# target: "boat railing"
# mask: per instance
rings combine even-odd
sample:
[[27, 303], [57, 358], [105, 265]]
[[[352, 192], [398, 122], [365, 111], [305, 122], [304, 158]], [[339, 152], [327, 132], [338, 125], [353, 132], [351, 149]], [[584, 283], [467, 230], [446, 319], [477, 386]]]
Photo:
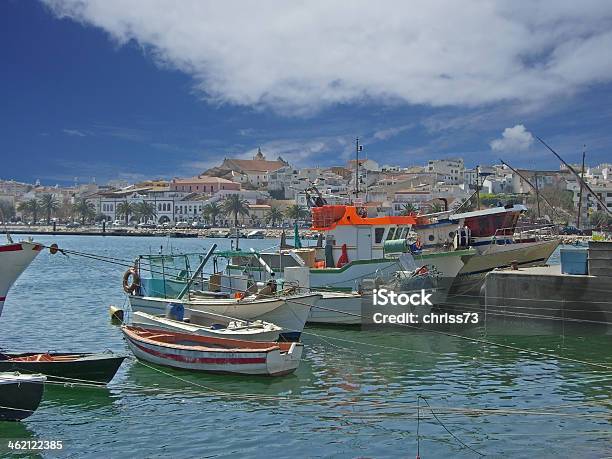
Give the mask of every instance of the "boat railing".
[[519, 239], [536, 237], [534, 238], [542, 239], [554, 237], [558, 236], [558, 227], [553, 224], [544, 223], [546, 224], [536, 224], [520, 226], [516, 226], [513, 237], [517, 240], [517, 234]]
[[491, 246], [496, 245], [514, 244], [521, 242], [532, 242], [551, 239], [558, 236], [558, 227], [553, 224], [536, 224], [530, 225], [498, 228], [491, 238], [492, 243]]

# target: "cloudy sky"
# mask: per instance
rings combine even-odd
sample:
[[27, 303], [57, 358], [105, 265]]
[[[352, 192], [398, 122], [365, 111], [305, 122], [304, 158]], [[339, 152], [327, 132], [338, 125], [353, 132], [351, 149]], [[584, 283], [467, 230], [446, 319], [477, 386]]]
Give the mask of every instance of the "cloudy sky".
[[534, 137], [541, 136], [569, 161], [578, 161], [585, 143], [589, 163], [612, 162], [612, 3], [608, 1], [463, 1], [253, 1], [69, 0], [23, 1], [0, 1], [0, 98], [0, 151], [3, 158], [0, 177], [55, 184], [121, 178], [167, 177], [196, 174], [230, 156], [248, 157], [259, 147], [271, 158], [281, 155], [297, 166], [343, 164], [353, 153], [354, 138], [359, 135], [367, 155], [383, 164], [424, 164], [428, 158], [463, 156], [469, 165], [493, 163], [501, 158], [521, 167], [558, 168], [558, 164]]

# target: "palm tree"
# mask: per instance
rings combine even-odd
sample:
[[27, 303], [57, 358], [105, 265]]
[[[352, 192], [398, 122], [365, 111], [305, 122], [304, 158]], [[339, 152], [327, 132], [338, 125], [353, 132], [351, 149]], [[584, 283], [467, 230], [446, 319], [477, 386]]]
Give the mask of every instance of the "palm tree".
[[70, 198], [64, 197], [57, 210], [56, 215], [62, 220], [72, 220], [74, 212], [73, 205]]
[[131, 204], [132, 211], [132, 215], [138, 222], [142, 221], [143, 217], [144, 208], [143, 207], [144, 202], [139, 202]]
[[29, 214], [32, 218], [32, 222], [36, 223], [38, 219], [38, 214], [41, 210], [39, 202], [35, 199], [31, 199], [27, 201], [23, 201], [18, 205], [18, 209], [24, 216]]
[[14, 204], [8, 201], [0, 200], [0, 217], [4, 223], [5, 223], [10, 220], [15, 216], [15, 208]]
[[218, 215], [222, 213], [222, 209], [216, 201], [211, 203], [207, 204], [203, 207], [202, 212], [203, 215], [206, 220], [212, 223], [212, 227], [216, 225], [216, 219]]
[[95, 217], [95, 206], [90, 202], [88, 202], [86, 198], [78, 198], [75, 202], [73, 206], [74, 213], [80, 216], [82, 225], [84, 225], [86, 220]]
[[157, 214], [157, 210], [154, 204], [145, 202], [143, 202], [132, 204], [132, 212], [136, 218], [140, 221], [146, 222], [155, 219]]
[[296, 224], [300, 220], [307, 218], [311, 214], [308, 210], [297, 204], [289, 206], [286, 210], [285, 214], [288, 218], [293, 219]]
[[443, 211], [444, 210], [441, 204], [436, 202], [432, 204], [431, 205], [431, 213], [438, 213]]
[[401, 213], [401, 215], [407, 216], [408, 215], [415, 214], [419, 211], [418, 210], [412, 203], [407, 203], [403, 205], [403, 209]]
[[143, 202], [142, 211], [142, 215], [145, 220], [146, 221], [155, 220], [157, 215], [157, 209], [154, 203], [151, 203]]
[[43, 194], [39, 200], [40, 206], [46, 215], [46, 222], [48, 226], [50, 223], [51, 217], [54, 212], [59, 209], [59, 202], [53, 195], [49, 193], [50, 194]]
[[117, 215], [123, 216], [125, 220], [125, 224], [128, 225], [129, 223], [129, 219], [130, 215], [134, 213], [134, 206], [131, 204], [126, 200], [123, 202], [119, 203], [116, 207], [116, 211]]
[[229, 216], [233, 214], [234, 222], [234, 226], [237, 227], [238, 225], [238, 216], [249, 216], [249, 206], [248, 201], [243, 199], [237, 194], [233, 194], [226, 197], [223, 202], [221, 207], [224, 213]]
[[29, 209], [27, 201], [22, 201], [18, 203], [16, 208], [18, 212], [21, 212], [23, 221], [27, 219], [26, 218], [29, 213]]
[[267, 212], [264, 219], [274, 227], [276, 226], [276, 222], [281, 221], [283, 217], [283, 213], [280, 209], [280, 208], [273, 206], [271, 206], [271, 207]]

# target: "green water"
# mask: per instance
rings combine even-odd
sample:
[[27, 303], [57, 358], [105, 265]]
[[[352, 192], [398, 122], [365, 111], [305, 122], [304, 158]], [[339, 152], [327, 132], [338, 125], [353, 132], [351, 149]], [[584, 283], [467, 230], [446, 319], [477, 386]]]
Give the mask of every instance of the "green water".
[[[22, 423], [0, 423], [0, 455], [10, 457], [4, 445], [7, 439], [63, 440], [63, 451], [42, 454], [47, 457], [71, 457], [414, 457], [417, 452], [417, 395], [425, 396], [440, 420], [457, 437], [473, 449], [492, 457], [600, 457], [612, 454], [611, 371], [578, 363], [415, 330], [362, 331], [357, 328], [309, 327], [303, 337], [306, 346], [304, 358], [296, 374], [282, 378], [238, 377], [190, 373], [143, 365], [132, 359], [127, 360], [107, 390], [50, 386], [38, 411]], [[117, 328], [108, 323], [108, 304], [125, 305], [120, 283], [124, 268], [79, 257], [41, 254], [12, 288], [0, 321], [0, 348], [14, 350], [128, 351]], [[469, 335], [510, 345], [612, 366], [612, 338], [594, 333], [541, 336], [518, 336], [506, 327], [504, 335], [485, 335], [483, 329], [472, 330]], [[61, 247], [129, 259], [140, 253], [156, 252], [162, 243], [183, 251], [204, 251], [211, 241], [186, 239], [46, 236], [38, 238], [43, 243], [57, 242]], [[420, 402], [420, 457], [477, 457], [476, 453], [457, 442]], [[248, 241], [254, 248], [272, 246], [273, 240]], [[224, 248], [228, 240], [214, 240]]]

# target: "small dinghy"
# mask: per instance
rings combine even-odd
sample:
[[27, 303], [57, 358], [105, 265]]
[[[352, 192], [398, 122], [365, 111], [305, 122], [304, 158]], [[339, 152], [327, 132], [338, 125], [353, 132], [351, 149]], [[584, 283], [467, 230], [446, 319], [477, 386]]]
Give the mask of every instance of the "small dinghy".
[[17, 371], [27, 374], [42, 374], [48, 377], [49, 381], [68, 383], [82, 383], [104, 385], [112, 380], [126, 356], [109, 352], [101, 353], [0, 353], [0, 372]]
[[254, 341], [278, 341], [283, 329], [271, 323], [260, 321], [246, 321], [199, 311], [188, 311], [189, 322], [169, 318], [162, 315], [157, 316], [141, 312], [133, 312], [132, 317], [132, 325], [152, 329], [160, 329], [183, 333], [214, 337]]
[[33, 414], [40, 404], [44, 390], [44, 385], [46, 378], [42, 375], [25, 375], [14, 372], [10, 373], [0, 373], [0, 421], [18, 421], [26, 418]]
[[152, 363], [176, 368], [218, 373], [279, 376], [292, 373], [298, 368], [304, 346], [300, 343], [257, 342], [204, 336], [128, 326], [123, 326], [122, 330], [129, 347], [137, 358]]
[[310, 313], [312, 305], [322, 297], [317, 293], [299, 294], [269, 297], [266, 293], [236, 298], [211, 298], [208, 292], [190, 292], [191, 299], [175, 300], [158, 297], [145, 297], [130, 295], [129, 300], [132, 311], [139, 311], [157, 315], [164, 314], [169, 302], [181, 302], [186, 310], [195, 310], [252, 321], [261, 320], [272, 323], [285, 329], [283, 333], [286, 340], [299, 340], [302, 331]]

